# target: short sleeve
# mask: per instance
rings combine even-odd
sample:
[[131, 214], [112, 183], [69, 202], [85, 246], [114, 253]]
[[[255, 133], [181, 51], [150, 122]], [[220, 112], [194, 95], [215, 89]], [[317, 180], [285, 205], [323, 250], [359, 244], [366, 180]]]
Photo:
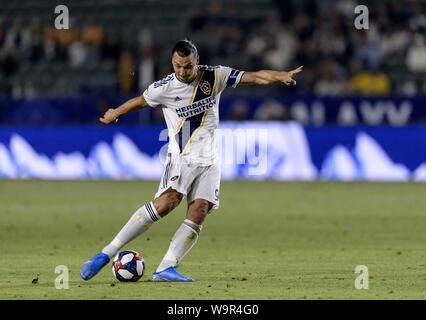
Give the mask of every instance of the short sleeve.
[[236, 88], [239, 83], [244, 72], [236, 69], [224, 66], [219, 66], [219, 74], [221, 86], [221, 90], [223, 90], [227, 87], [231, 87]]
[[158, 86], [156, 86], [156, 83], [152, 83], [143, 93], [143, 97], [150, 107], [157, 107], [162, 105], [161, 99], [162, 95], [162, 88]]

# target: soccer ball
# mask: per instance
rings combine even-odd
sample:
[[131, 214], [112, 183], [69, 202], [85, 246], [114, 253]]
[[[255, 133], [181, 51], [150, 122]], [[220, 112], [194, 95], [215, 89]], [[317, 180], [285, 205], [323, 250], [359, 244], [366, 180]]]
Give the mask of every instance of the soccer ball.
[[139, 280], [143, 276], [145, 269], [144, 259], [142, 257], [138, 252], [130, 250], [120, 252], [113, 260], [112, 267], [112, 272], [115, 278], [120, 281], [125, 282], [135, 282]]

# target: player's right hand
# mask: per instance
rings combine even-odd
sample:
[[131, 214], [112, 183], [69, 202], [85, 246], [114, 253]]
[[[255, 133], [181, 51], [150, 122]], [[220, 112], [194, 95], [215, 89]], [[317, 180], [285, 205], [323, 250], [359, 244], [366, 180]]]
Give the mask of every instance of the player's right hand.
[[103, 116], [104, 117], [99, 118], [99, 121], [105, 124], [117, 123], [118, 121], [118, 115], [116, 114], [116, 110], [112, 108], [111, 108], [107, 110]]

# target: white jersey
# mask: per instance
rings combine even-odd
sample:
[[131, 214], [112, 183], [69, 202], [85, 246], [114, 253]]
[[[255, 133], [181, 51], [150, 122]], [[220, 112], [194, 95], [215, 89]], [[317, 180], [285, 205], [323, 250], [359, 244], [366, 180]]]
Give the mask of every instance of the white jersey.
[[174, 155], [180, 155], [182, 159], [189, 162], [207, 166], [213, 164], [218, 160], [216, 156], [216, 131], [219, 120], [219, 103], [221, 94], [226, 87], [230, 86], [235, 88], [240, 82], [243, 72], [228, 67], [220, 66], [213, 67], [209, 66], [197, 66], [198, 72], [196, 79], [191, 83], [187, 84], [178, 80], [174, 73], [159, 81], [153, 83], [144, 91], [143, 96], [149, 106], [162, 108], [168, 130], [169, 140], [168, 152]]

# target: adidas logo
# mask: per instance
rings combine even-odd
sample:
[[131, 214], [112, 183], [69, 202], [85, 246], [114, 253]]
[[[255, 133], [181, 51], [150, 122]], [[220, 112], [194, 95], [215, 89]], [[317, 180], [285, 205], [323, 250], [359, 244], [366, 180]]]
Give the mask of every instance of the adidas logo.
[[181, 101], [182, 99], [180, 97], [176, 96], [174, 100], [176, 102], [177, 101]]

